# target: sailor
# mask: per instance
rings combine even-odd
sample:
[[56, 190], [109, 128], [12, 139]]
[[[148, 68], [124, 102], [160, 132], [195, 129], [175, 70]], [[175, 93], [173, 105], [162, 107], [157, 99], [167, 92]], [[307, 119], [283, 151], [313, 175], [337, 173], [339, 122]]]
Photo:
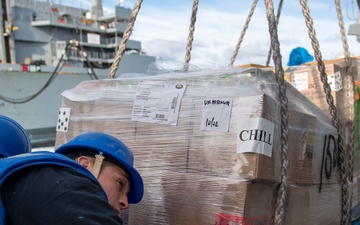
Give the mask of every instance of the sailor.
[[31, 152], [31, 145], [30, 140], [27, 134], [22, 126], [14, 120], [4, 115], [0, 115], [0, 158], [16, 155], [18, 154]]
[[46, 152], [36, 152], [0, 159], [0, 183], [1, 189], [0, 224], [64, 224], [108, 224], [123, 224], [119, 216], [121, 211], [127, 209], [129, 205], [139, 203], [143, 196], [143, 182], [141, 176], [133, 166], [134, 157], [132, 151], [122, 142], [113, 136], [99, 132], [92, 132], [82, 134], [56, 149], [56, 153]]

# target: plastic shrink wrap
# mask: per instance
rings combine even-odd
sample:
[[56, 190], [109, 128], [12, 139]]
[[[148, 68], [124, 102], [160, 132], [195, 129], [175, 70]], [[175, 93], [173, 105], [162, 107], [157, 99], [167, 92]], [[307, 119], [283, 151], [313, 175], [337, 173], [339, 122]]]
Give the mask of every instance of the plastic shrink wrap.
[[[184, 72], [171, 72], [153, 75], [83, 82], [74, 88], [63, 92], [61, 110], [70, 110], [69, 123], [65, 130], [59, 124], [56, 140], [56, 147], [70, 140], [75, 136], [88, 131], [101, 131], [109, 133], [124, 141], [134, 152], [136, 167], [144, 179], [145, 193], [142, 202], [136, 205], [132, 205], [124, 220], [127, 224], [219, 224], [272, 224], [281, 167], [280, 153], [281, 117], [278, 86], [273, 74], [270, 70], [224, 68], [219, 69]], [[341, 201], [336, 145], [337, 133], [328, 116], [291, 85], [287, 85], [288, 111], [288, 176], [289, 181], [286, 211], [286, 224], [340, 224]]]
[[[348, 139], [349, 123], [351, 113], [348, 97], [351, 92], [350, 87], [345, 84], [348, 78], [348, 69], [346, 60], [342, 58], [339, 59], [329, 60], [324, 60], [325, 70], [333, 99], [338, 113], [341, 128], [343, 131], [343, 138], [346, 149], [346, 140]], [[323, 85], [320, 78], [320, 73], [315, 62], [307, 63], [300, 66], [293, 67], [289, 67], [285, 75], [285, 79], [301, 92], [305, 96], [326, 113], [330, 115], [329, 105], [326, 100], [326, 94], [323, 89]], [[351, 60], [351, 69], [355, 85], [355, 145], [353, 169], [353, 180], [350, 184], [350, 189], [352, 189], [352, 219], [360, 221], [360, 210], [358, 188], [358, 182], [360, 174], [360, 122], [359, 118], [360, 112], [359, 94], [360, 86], [360, 68], [359, 57], [353, 57]], [[350, 157], [348, 160], [352, 160]]]

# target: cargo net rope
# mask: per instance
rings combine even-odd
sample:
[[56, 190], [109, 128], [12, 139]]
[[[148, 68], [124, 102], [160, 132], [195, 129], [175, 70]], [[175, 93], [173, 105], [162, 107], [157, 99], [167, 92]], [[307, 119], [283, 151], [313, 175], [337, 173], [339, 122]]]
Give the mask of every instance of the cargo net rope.
[[[352, 197], [349, 187], [353, 180], [353, 170], [355, 139], [355, 123], [354, 80], [351, 64], [351, 60], [347, 42], [340, 4], [340, 0], [335, 0], [336, 10], [338, 18], [347, 68], [347, 75], [344, 82], [347, 93], [348, 108], [346, 126], [342, 127], [339, 124], [338, 112], [333, 99], [330, 86], [327, 80], [327, 75], [314, 28], [309, 8], [307, 4], [307, 0], [299, 0], [300, 2], [314, 53], [326, 97], [326, 101], [328, 104], [333, 125], [336, 129], [338, 133], [337, 141], [339, 154], [342, 200], [341, 225], [351, 224], [351, 205]], [[267, 63], [268, 66], [271, 54], [275, 67], [275, 74], [279, 87], [279, 93], [281, 113], [281, 163], [281, 181], [278, 192], [278, 196], [274, 218], [274, 224], [284, 224], [285, 208], [287, 197], [286, 193], [288, 184], [287, 179], [288, 157], [287, 159], [288, 145], [288, 112], [287, 108], [288, 102], [286, 95], [286, 88], [284, 78], [284, 71], [282, 65], [282, 57], [280, 53], [280, 46], [277, 34], [277, 27], [283, 2], [284, 1], [280, 0], [276, 18], [275, 19], [273, 0], [264, 0], [265, 3], [271, 41]], [[112, 66], [109, 78], [114, 78], [120, 62], [125, 50], [126, 43], [130, 36], [138, 13], [142, 4], [142, 0], [137, 0], [130, 16], [129, 22], [116, 54], [115, 60]], [[195, 28], [196, 16], [199, 0], [194, 0], [185, 58], [184, 71], [188, 70], [188, 63], [190, 63], [193, 38]], [[257, 4], [258, 0], [254, 0], [253, 4], [229, 64], [231, 67], [234, 62], [252, 15]], [[346, 139], [343, 137], [346, 130]], [[343, 142], [344, 138], [346, 141], [345, 145]]]

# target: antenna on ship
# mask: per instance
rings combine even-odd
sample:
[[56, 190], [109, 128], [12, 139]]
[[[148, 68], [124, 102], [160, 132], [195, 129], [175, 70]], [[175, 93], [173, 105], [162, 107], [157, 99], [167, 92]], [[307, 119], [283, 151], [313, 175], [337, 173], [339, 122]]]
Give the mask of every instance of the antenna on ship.
[[124, 7], [125, 3], [124, 5], [125, 1], [123, 0], [119, 0], [118, 2], [118, 6], [119, 5], [122, 7]]
[[93, 21], [94, 20], [99, 20], [97, 19], [101, 16], [103, 16], [102, 1], [103, 0], [92, 0], [92, 8], [91, 13]]

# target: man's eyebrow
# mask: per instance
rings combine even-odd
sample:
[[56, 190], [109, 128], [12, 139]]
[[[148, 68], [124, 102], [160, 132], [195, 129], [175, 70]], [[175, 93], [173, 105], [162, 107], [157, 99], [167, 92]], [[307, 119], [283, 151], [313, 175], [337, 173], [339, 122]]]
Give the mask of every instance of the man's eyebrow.
[[128, 174], [124, 172], [125, 173], [120, 173], [128, 179], [129, 179], [129, 178]]
[[119, 171], [119, 175], [120, 174], [128, 179], [129, 183], [130, 181], [129, 176], [124, 170], [120, 168], [122, 170]]

